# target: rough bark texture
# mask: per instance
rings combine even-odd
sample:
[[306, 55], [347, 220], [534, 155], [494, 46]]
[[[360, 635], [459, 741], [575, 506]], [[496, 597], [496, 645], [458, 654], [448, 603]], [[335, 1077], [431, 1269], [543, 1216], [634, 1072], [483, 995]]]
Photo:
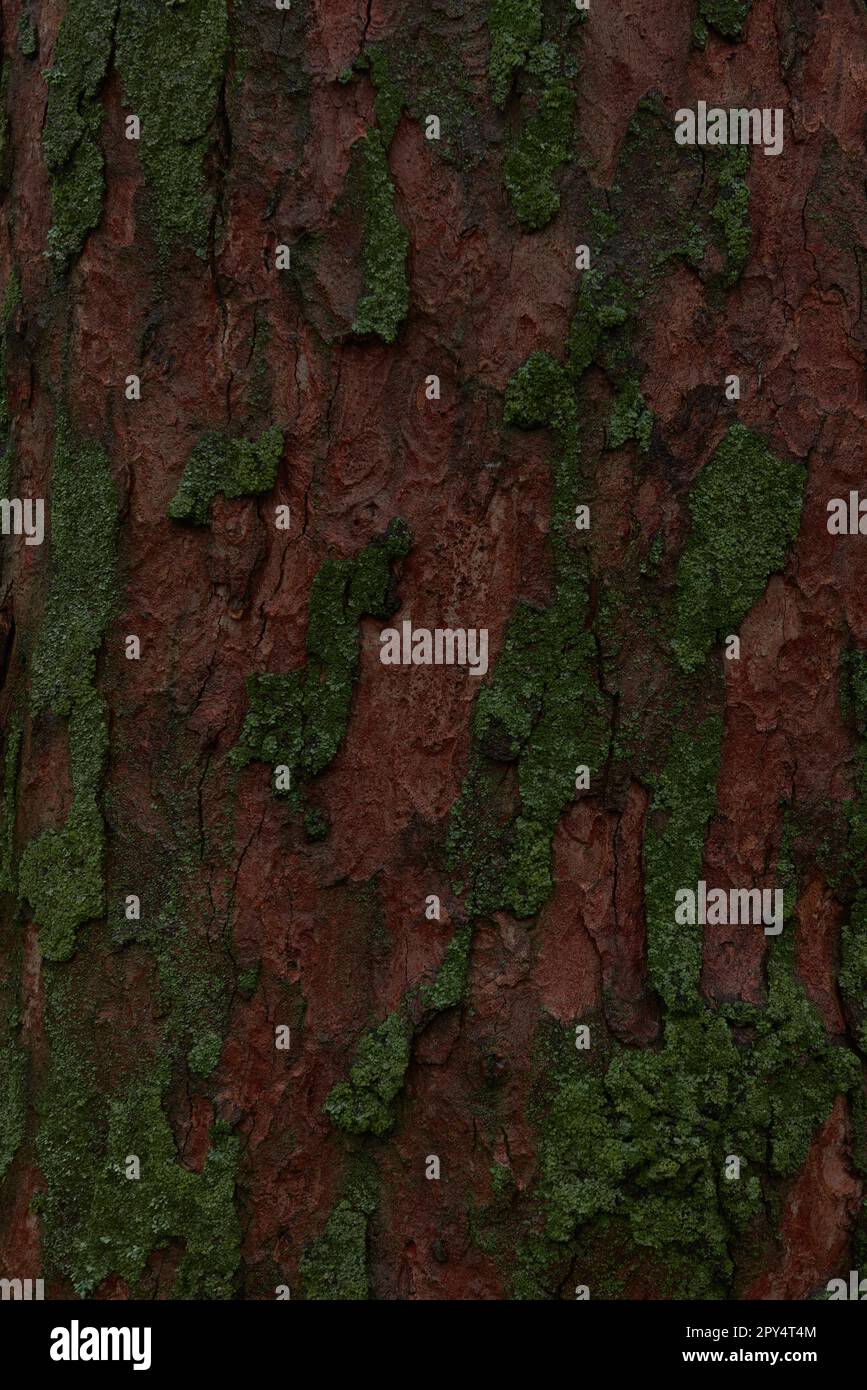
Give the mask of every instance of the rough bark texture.
[[[46, 544], [3, 540], [0, 1074], [0, 1274], [46, 1278], [48, 1296], [246, 1298], [462, 1299], [612, 1297], [808, 1298], [863, 1261], [867, 1025], [867, 539], [829, 533], [826, 504], [863, 483], [865, 315], [865, 8], [854, 0], [593, 0], [586, 14], [555, 0], [161, 0], [3, 1], [2, 436], [5, 497], [47, 499]], [[785, 149], [678, 146], [673, 113], [699, 103], [783, 110]], [[489, 629], [491, 669], [381, 663], [380, 632], [409, 618], [415, 626]], [[785, 928], [674, 924], [676, 890], [783, 887]]]

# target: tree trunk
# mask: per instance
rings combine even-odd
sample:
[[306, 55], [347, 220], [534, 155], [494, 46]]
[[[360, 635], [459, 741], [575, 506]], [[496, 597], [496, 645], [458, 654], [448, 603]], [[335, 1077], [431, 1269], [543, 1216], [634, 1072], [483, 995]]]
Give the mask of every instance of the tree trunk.
[[310, 1299], [807, 1298], [863, 1261], [867, 1012], [867, 569], [856, 494], [863, 480], [865, 318], [864, 7], [849, 0], [706, 0], [577, 6], [555, 0], [71, 0], [52, 6], [3, 3], [2, 312], [3, 585], [0, 1050], [0, 1275], [45, 1280], [48, 1297]]

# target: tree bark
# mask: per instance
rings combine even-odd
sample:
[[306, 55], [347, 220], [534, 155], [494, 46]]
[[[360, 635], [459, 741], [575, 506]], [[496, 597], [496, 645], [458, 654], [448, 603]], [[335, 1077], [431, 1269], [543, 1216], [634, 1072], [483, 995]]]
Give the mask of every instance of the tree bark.
[[[0, 1275], [45, 1279], [48, 1297], [307, 1299], [810, 1298], [863, 1261], [867, 1018], [867, 543], [857, 529], [865, 410], [865, 9], [853, 0], [693, 0], [576, 6], [553, 0], [72, 0], [50, 7], [3, 3], [0, 431], [4, 473], [0, 999]], [[700, 105], [780, 116], [750, 143], [680, 143], [684, 115]], [[26, 529], [13, 500], [45, 504], [45, 539]], [[687, 892], [726, 902], [725, 912], [690, 913]]]

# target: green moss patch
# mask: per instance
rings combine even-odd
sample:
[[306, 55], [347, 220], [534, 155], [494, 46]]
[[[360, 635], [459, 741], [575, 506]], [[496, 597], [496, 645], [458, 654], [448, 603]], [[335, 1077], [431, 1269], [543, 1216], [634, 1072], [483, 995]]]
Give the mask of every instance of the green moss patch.
[[473, 931], [468, 921], [456, 929], [434, 978], [430, 984], [408, 991], [398, 1008], [361, 1038], [347, 1080], [336, 1083], [326, 1101], [325, 1112], [336, 1127], [350, 1134], [371, 1134], [381, 1137], [390, 1132], [396, 1122], [396, 1105], [411, 1061], [413, 1036], [437, 1015], [462, 1005], [466, 992]]
[[106, 706], [95, 688], [96, 662], [115, 599], [117, 499], [107, 459], [98, 445], [76, 443], [64, 419], [59, 420], [52, 477], [51, 518], [51, 574], [43, 618], [32, 660], [31, 705], [34, 716], [46, 712], [67, 718], [70, 767], [75, 800], [63, 829], [46, 831], [28, 844], [21, 858], [18, 881], [21, 898], [28, 900], [40, 931], [40, 950], [50, 960], [68, 959], [74, 950], [76, 931], [85, 922], [101, 915], [104, 905], [103, 863], [105, 834], [98, 798], [109, 749]]
[[19, 887], [22, 898], [29, 901], [34, 919], [39, 926], [40, 951], [49, 960], [66, 960], [74, 953], [77, 929], [87, 922], [101, 916], [104, 909], [104, 824], [95, 797], [88, 793], [78, 793], [62, 830], [48, 830], [29, 843], [22, 856], [19, 873]]
[[[546, 1221], [536, 1252], [541, 1269], [573, 1251], [576, 1236], [585, 1250], [596, 1222], [621, 1221], [639, 1261], [656, 1269], [661, 1297], [708, 1299], [732, 1297], [733, 1253], [743, 1248], [749, 1230], [762, 1227], [774, 1205], [774, 1180], [793, 1176], [803, 1166], [812, 1138], [839, 1094], [853, 1094], [860, 1086], [860, 1066], [853, 1054], [827, 1037], [820, 1019], [794, 975], [792, 934], [773, 943], [766, 1008], [739, 1008], [738, 1025], [753, 1032], [748, 1043], [725, 1017], [700, 1006], [692, 1013], [669, 1016], [661, 1050], [617, 1048], [604, 1071], [592, 1071], [576, 1058], [548, 1079], [548, 1102], [540, 1128], [538, 1193]], [[550, 1297], [551, 1290], [528, 1283], [525, 1257], [517, 1293], [524, 1297]], [[727, 1180], [724, 1167], [730, 1154], [741, 1158], [740, 1178]], [[588, 1265], [585, 1280], [595, 1293], [594, 1269]]]
[[245, 496], [262, 495], [274, 487], [283, 450], [283, 432], [275, 425], [262, 434], [258, 441], [243, 439], [228, 439], [216, 432], [208, 432], [199, 440], [188, 458], [178, 490], [169, 505], [168, 514], [172, 520], [206, 526], [210, 519], [211, 504], [218, 494], [232, 500]]
[[[621, 345], [628, 341], [627, 334], [636, 305], [634, 296], [621, 278], [597, 268], [588, 270], [582, 274], [576, 310], [568, 336], [568, 370], [573, 380], [578, 380], [585, 370], [596, 360], [602, 346], [609, 335], [615, 334], [615, 344], [622, 349], [619, 355], [626, 356]], [[608, 364], [613, 368], [617, 365], [617, 358], [609, 358]]]
[[54, 452], [50, 509], [51, 571], [44, 616], [33, 655], [31, 694], [34, 715], [46, 710], [68, 718], [79, 703], [90, 703], [89, 691], [96, 674], [96, 658], [114, 605], [116, 589], [117, 497], [107, 458], [100, 445], [76, 442], [64, 420], [60, 420]]
[[27, 1070], [26, 1054], [18, 1042], [14, 1013], [6, 1022], [0, 1034], [0, 1183], [5, 1176], [24, 1136], [26, 1117], [26, 1105], [25, 1086]]
[[509, 94], [515, 73], [526, 62], [530, 49], [540, 41], [542, 30], [542, 0], [492, 0], [488, 13], [488, 25], [490, 34], [489, 79], [493, 102], [500, 107], [504, 106]]
[[670, 1010], [694, 1009], [698, 1000], [703, 948], [703, 927], [677, 925], [674, 920], [676, 890], [696, 884], [700, 878], [706, 829], [716, 805], [716, 788], [722, 744], [722, 720], [712, 716], [696, 730], [675, 734], [666, 767], [660, 777], [648, 813], [644, 850], [647, 948], [650, 980]]
[[104, 159], [98, 142], [103, 113], [99, 94], [111, 57], [118, 0], [68, 0], [56, 43], [52, 68], [47, 72], [48, 101], [42, 140], [44, 160], [51, 176], [53, 222], [48, 234], [48, 253], [55, 266], [62, 271], [82, 247], [87, 234], [100, 222], [104, 192]]
[[116, 53], [126, 103], [141, 120], [140, 146], [142, 166], [151, 194], [158, 243], [164, 255], [177, 239], [184, 239], [204, 253], [214, 201], [204, 188], [203, 161], [211, 141], [228, 51], [227, 0], [186, 0], [181, 4], [165, 3], [161, 0], [122, 0], [117, 26]]
[[538, 0], [494, 0], [489, 12], [491, 39], [489, 74], [494, 104], [503, 107], [511, 90], [516, 71], [524, 69], [521, 104], [526, 116], [517, 139], [511, 144], [504, 165], [505, 185], [520, 225], [530, 231], [542, 229], [559, 209], [560, 195], [553, 178], [558, 168], [569, 159], [573, 148], [574, 88], [577, 66], [569, 45], [569, 30], [582, 16], [567, 8], [545, 20], [546, 38], [542, 39], [542, 7]]
[[141, 121], [140, 147], [143, 170], [151, 193], [158, 244], [165, 255], [174, 239], [185, 237], [202, 253], [206, 245], [214, 201], [204, 189], [203, 160], [211, 141], [227, 56], [228, 28], [226, 0], [184, 0], [179, 5], [155, 0], [68, 0], [47, 80], [49, 91], [42, 150], [51, 177], [53, 221], [48, 238], [48, 254], [60, 271], [80, 252], [87, 235], [100, 221], [104, 195], [104, 162], [99, 140], [103, 114], [99, 93], [113, 55], [119, 69], [126, 101]]
[[746, 264], [751, 244], [752, 232], [749, 211], [749, 189], [746, 178], [750, 164], [749, 148], [741, 146], [733, 146], [716, 154], [718, 186], [717, 199], [711, 214], [725, 257], [725, 267], [722, 278], [724, 287], [729, 287], [737, 282]]
[[358, 623], [363, 615], [385, 619], [395, 608], [390, 565], [409, 552], [412, 537], [404, 523], [394, 519], [384, 536], [375, 540], [354, 558], [325, 561], [313, 582], [310, 596], [307, 641], [308, 662], [302, 669], [285, 674], [252, 675], [247, 682], [249, 708], [238, 742], [231, 755], [232, 765], [241, 769], [253, 760], [288, 767], [291, 772], [290, 800], [299, 805], [295, 779], [302, 783], [322, 772], [332, 761], [345, 737], [359, 657]]
[[699, 0], [698, 13], [699, 21], [712, 28], [724, 38], [731, 40], [741, 40], [744, 26], [752, 5], [752, 0]]
[[639, 379], [635, 374], [627, 378], [620, 390], [607, 422], [605, 440], [607, 449], [616, 449], [631, 439], [635, 440], [640, 451], [646, 453], [650, 445], [654, 418], [641, 393]]
[[[163, 1078], [128, 1082], [106, 1105], [92, 1068], [74, 1040], [74, 1030], [66, 1024], [67, 992], [52, 978], [48, 1022], [51, 1056], [49, 1079], [41, 1098], [37, 1150], [47, 1189], [36, 1200], [43, 1220], [43, 1252], [48, 1271], [70, 1281], [79, 1297], [87, 1297], [112, 1273], [126, 1280], [135, 1294], [152, 1252], [180, 1240], [185, 1247], [174, 1282], [172, 1297], [187, 1299], [230, 1299], [240, 1250], [240, 1231], [234, 1203], [238, 1142], [220, 1123], [213, 1127], [210, 1150], [200, 1175], [182, 1165], [161, 1101]], [[132, 1154], [140, 1160], [140, 1179], [126, 1177], [127, 1159]]]
[[[448, 859], [457, 891], [466, 891], [468, 909], [475, 914], [504, 909], [522, 917], [537, 913], [552, 892], [550, 849], [556, 825], [573, 794], [576, 765], [587, 764], [592, 774], [599, 772], [607, 754], [607, 720], [595, 673], [595, 643], [587, 622], [585, 589], [578, 579], [558, 585], [553, 606], [541, 612], [520, 604], [512, 618], [492, 682], [479, 693], [473, 719], [473, 739], [476, 753], [449, 822]], [[488, 759], [515, 763], [520, 806], [503, 822]]]
[[371, 1133], [380, 1137], [390, 1130], [394, 1122], [393, 1104], [402, 1087], [411, 1056], [412, 1025], [404, 1012], [399, 1010], [391, 1014], [373, 1030], [362, 1037], [348, 1079], [337, 1083], [330, 1092], [325, 1105], [326, 1114], [338, 1128], [352, 1134]]
[[559, 209], [560, 196], [552, 178], [558, 167], [569, 158], [572, 142], [573, 94], [565, 83], [555, 82], [542, 93], [536, 112], [526, 122], [517, 141], [507, 156], [505, 164], [505, 183], [516, 214], [523, 227], [535, 231], [545, 226]]
[[465, 924], [456, 930], [449, 944], [443, 961], [432, 984], [423, 988], [420, 993], [422, 1006], [433, 1013], [439, 1013], [459, 1006], [465, 998], [469, 968], [469, 961], [472, 938], [472, 928], [470, 924]]
[[[550, 852], [554, 830], [573, 792], [576, 766], [582, 763], [598, 774], [608, 754], [608, 720], [596, 673], [596, 644], [589, 622], [586, 582], [570, 534], [574, 508], [579, 450], [576, 400], [568, 372], [546, 354], [536, 353], [513, 375], [506, 392], [505, 422], [527, 429], [546, 425], [558, 434], [559, 452], [555, 462], [550, 540], [556, 574], [553, 602], [543, 611], [519, 603], [511, 620], [493, 678], [478, 694], [473, 716], [473, 752], [460, 797], [451, 814], [447, 840], [447, 860], [457, 891], [467, 893], [467, 906], [473, 914], [505, 909], [524, 917], [538, 912], [552, 891]], [[519, 800], [516, 807], [501, 770], [512, 766]]]
[[770, 574], [781, 569], [799, 528], [807, 470], [800, 463], [783, 461], [773, 455], [762, 438], [740, 424], [732, 425], [699, 477], [690, 499], [692, 529], [678, 569], [676, 613], [672, 646], [684, 671], [693, 671], [703, 663], [713, 643], [734, 632], [765, 589]]
[[191, 1071], [199, 1076], [207, 1077], [214, 1071], [218, 1063], [222, 1047], [222, 1040], [218, 1034], [212, 1030], [206, 1030], [191, 1048], [188, 1057], [188, 1063]]
[[17, 31], [18, 47], [22, 55], [26, 57], [34, 57], [38, 50], [38, 34], [34, 23], [30, 15], [23, 13], [20, 17]]
[[407, 95], [402, 83], [393, 76], [391, 65], [384, 49], [376, 48], [367, 51], [354, 65], [357, 70], [369, 66], [372, 80], [376, 89], [375, 112], [377, 122], [385, 147], [389, 146], [394, 135], [407, 99]]
[[361, 1167], [347, 1185], [346, 1191], [333, 1209], [323, 1232], [302, 1255], [299, 1270], [305, 1299], [313, 1301], [360, 1301], [369, 1297], [366, 1249], [369, 1222], [378, 1205], [378, 1186], [374, 1170]]
[[409, 290], [406, 271], [408, 235], [397, 215], [394, 205], [394, 186], [391, 179], [387, 155], [388, 142], [380, 129], [372, 128], [361, 143], [361, 180], [363, 203], [363, 239], [362, 246], [363, 290], [356, 309], [352, 332], [359, 334], [376, 334], [386, 343], [394, 342], [400, 324], [406, 316], [409, 308]]

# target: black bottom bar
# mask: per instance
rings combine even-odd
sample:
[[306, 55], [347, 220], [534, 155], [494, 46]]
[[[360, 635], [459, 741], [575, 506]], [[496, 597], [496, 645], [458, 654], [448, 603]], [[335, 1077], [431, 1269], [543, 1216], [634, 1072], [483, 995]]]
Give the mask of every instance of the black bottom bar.
[[[7, 1355], [12, 1351], [24, 1372], [47, 1372], [53, 1378], [113, 1376], [218, 1375], [221, 1383], [252, 1372], [257, 1380], [276, 1374], [314, 1376], [318, 1356], [330, 1380], [345, 1356], [349, 1375], [367, 1375], [377, 1363], [391, 1366], [387, 1380], [430, 1376], [441, 1356], [443, 1375], [456, 1369], [441, 1336], [453, 1332], [461, 1333], [463, 1376], [476, 1353], [483, 1360], [487, 1374], [503, 1356], [505, 1370], [516, 1376], [525, 1356], [542, 1347], [551, 1375], [587, 1371], [599, 1360], [609, 1373], [640, 1371], [643, 1375], [723, 1365], [733, 1372], [801, 1366], [831, 1374], [859, 1364], [867, 1325], [861, 1309], [833, 1301], [738, 1303], [578, 1302], [568, 1307], [525, 1303], [474, 1305], [472, 1326], [463, 1323], [459, 1303], [446, 1309], [407, 1303], [317, 1304], [290, 1301], [269, 1303], [0, 1302], [0, 1319]], [[413, 1333], [408, 1357], [401, 1354], [400, 1333]], [[551, 1359], [560, 1353], [567, 1361], [558, 1374]], [[429, 1352], [421, 1364], [415, 1359], [426, 1344]]]

